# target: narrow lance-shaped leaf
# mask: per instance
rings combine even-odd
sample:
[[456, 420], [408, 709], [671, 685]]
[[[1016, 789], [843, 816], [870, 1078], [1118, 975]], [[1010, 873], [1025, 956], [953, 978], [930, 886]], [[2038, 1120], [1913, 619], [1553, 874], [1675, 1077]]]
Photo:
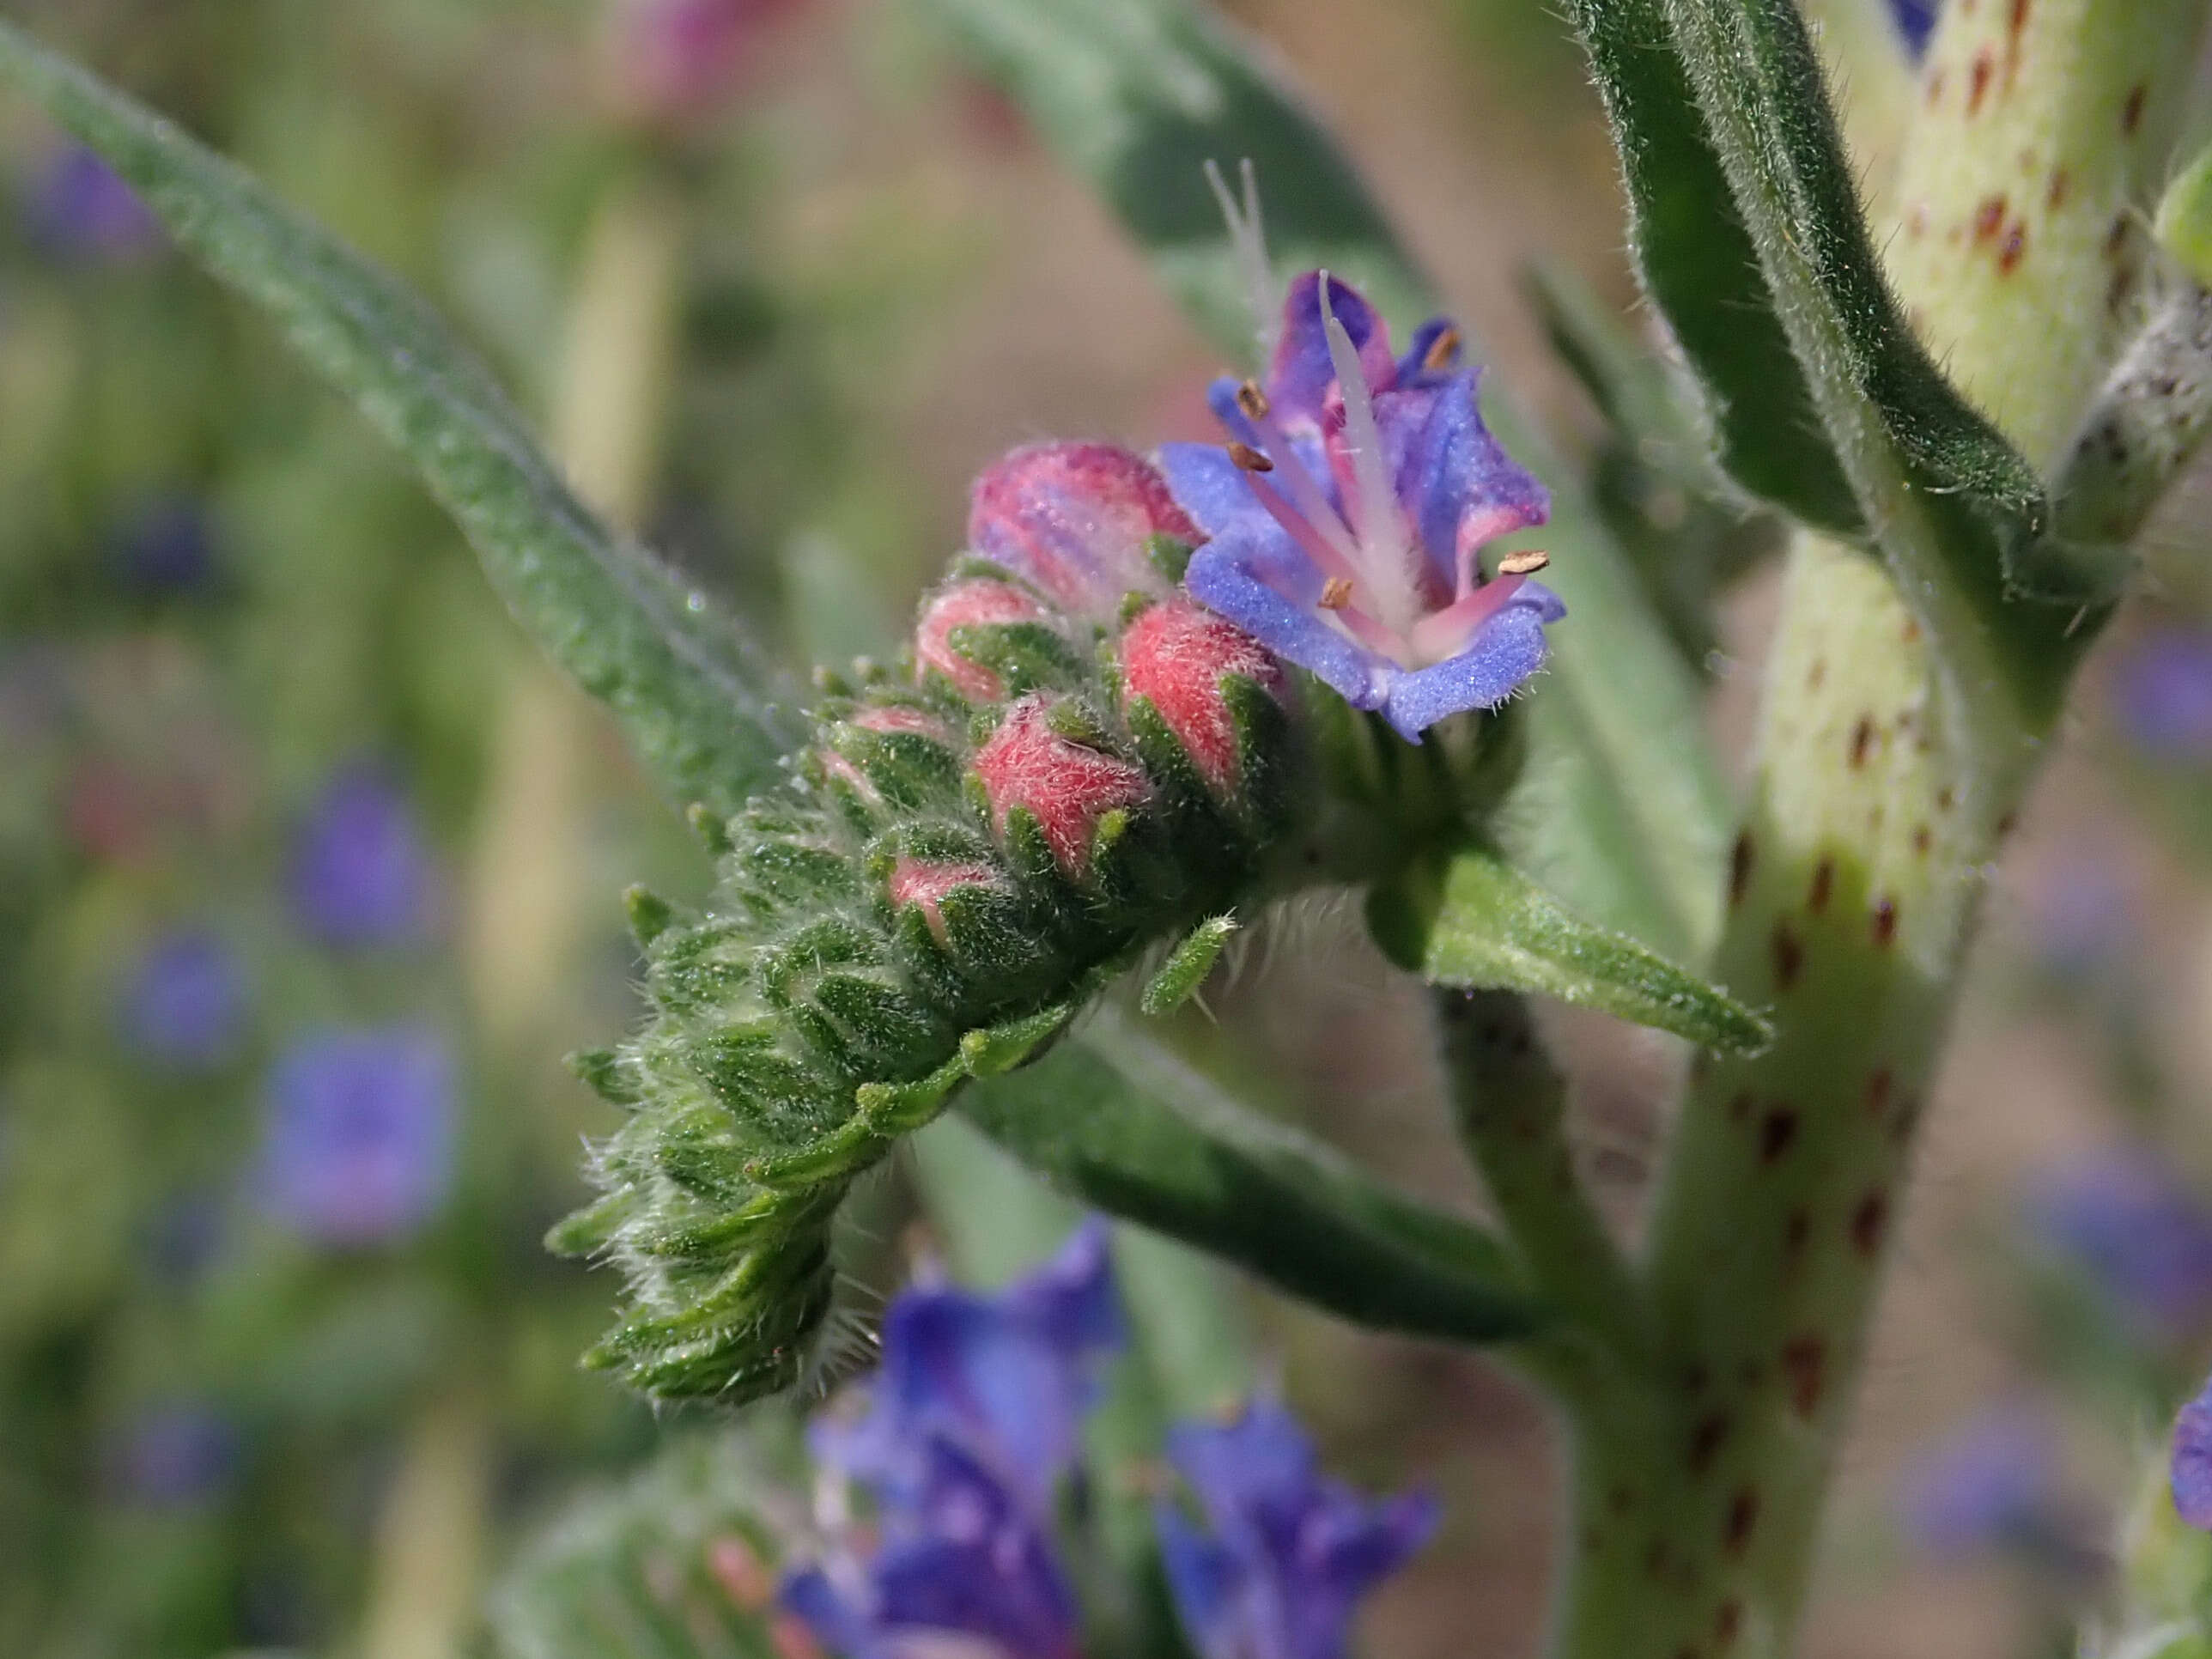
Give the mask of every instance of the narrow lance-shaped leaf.
[[1359, 1325], [1469, 1342], [1505, 1340], [1534, 1328], [1541, 1316], [1505, 1247], [1477, 1225], [1415, 1202], [1367, 1176], [1333, 1150], [1243, 1108], [1184, 1064], [1103, 1012], [1082, 1039], [1066, 1043], [1031, 1067], [974, 1085], [955, 1103], [958, 1112], [1068, 1195], [1241, 1265], [1279, 1288]]
[[[1189, 0], [928, 0], [933, 9], [1028, 114], [1064, 161], [1113, 208], [1194, 321], [1234, 362], [1246, 362], [1254, 343], [1249, 297], [1203, 167], [1254, 162], [1279, 273], [1324, 265], [1353, 281], [1401, 325], [1438, 310], [1435, 289], [1401, 246], [1364, 185], [1309, 109], [1226, 22]], [[1528, 802], [1514, 847], [1537, 849], [1545, 873], [1586, 909], [1678, 956], [1697, 958], [1714, 938], [1729, 808], [1696, 716], [1696, 687], [1592, 507], [1492, 376], [1486, 382], [1486, 416], [1504, 442], [1552, 487], [1554, 513], [1544, 542], [1554, 556], [1544, 580], [1566, 600], [1573, 623], [1554, 632], [1553, 665], [1532, 708], [1539, 751], [1553, 751], [1555, 776]]]
[[[2039, 559], [2046, 514], [2043, 488], [2031, 465], [1954, 390], [1918, 343], [1881, 274], [1813, 46], [1793, 0], [1578, 0], [1576, 6], [1643, 226], [1706, 224], [1715, 237], [1740, 236], [1725, 330], [1703, 331], [1697, 323], [1716, 279], [1694, 238], [1645, 236], [1640, 253], [1645, 278], [1701, 375], [1723, 402], [1741, 399], [1796, 369], [1832, 456], [1963, 685], [2005, 696], [2014, 715], [2047, 714], [2076, 645], [2066, 644], [2079, 607], [2106, 596], [2073, 586], [2073, 566]], [[1789, 350], [1744, 353], [1741, 343], [1778, 334]], [[2023, 586], [2070, 605], [2011, 604]], [[1785, 495], [1783, 504], [1820, 523], [1826, 517]]]
[[642, 550], [615, 535], [580, 502], [486, 370], [455, 342], [419, 298], [165, 119], [0, 21], [0, 78], [26, 91], [137, 189], [183, 246], [216, 276], [270, 312], [303, 355], [399, 449], [467, 534], [490, 578], [524, 625], [586, 690], [607, 703], [643, 759], [679, 803], [701, 802], [726, 815], [774, 778], [800, 730], [778, 702], [779, 679], [731, 620]]
[[1676, 1034], [1710, 1049], [1748, 1053], [1765, 1047], [1773, 1034], [1765, 1020], [1723, 992], [1630, 939], [1580, 920], [1492, 849], [1473, 846], [1457, 853], [1446, 866], [1425, 910], [1399, 915], [1381, 930], [1436, 983], [1460, 988], [1537, 993]]

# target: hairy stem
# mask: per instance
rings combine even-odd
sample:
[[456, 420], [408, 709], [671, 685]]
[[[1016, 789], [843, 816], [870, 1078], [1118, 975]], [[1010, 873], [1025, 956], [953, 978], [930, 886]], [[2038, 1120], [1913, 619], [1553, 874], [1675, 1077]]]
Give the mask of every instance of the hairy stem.
[[[1796, 544], [1768, 675], [1753, 793], [1732, 861], [1730, 908], [1716, 975], [1741, 995], [1772, 1002], [1780, 1036], [1760, 1057], [1702, 1065], [1692, 1081], [1650, 1234], [1647, 1286], [1657, 1335], [1651, 1402], [1629, 1433], [1569, 1394], [1583, 1432], [1578, 1537], [1605, 1530], [1616, 1472], [1668, 1495], [1656, 1512], [1626, 1506], [1645, 1535], [1583, 1556], [1557, 1650], [1577, 1659], [1788, 1652], [1803, 1597], [1826, 1485], [1846, 1419], [1915, 1127], [1938, 1055], [1984, 870], [2000, 845], [2046, 733], [1967, 718], [1962, 664], [1941, 663], [1891, 577], [1868, 555], [1806, 536]], [[2155, 0], [2119, 9], [2084, 0], [1947, 8], [1900, 169], [1891, 274], [1916, 323], [1966, 390], [2033, 456], [2057, 454], [2117, 349], [2141, 254], [2131, 215], [2160, 161], [2207, 0]]]

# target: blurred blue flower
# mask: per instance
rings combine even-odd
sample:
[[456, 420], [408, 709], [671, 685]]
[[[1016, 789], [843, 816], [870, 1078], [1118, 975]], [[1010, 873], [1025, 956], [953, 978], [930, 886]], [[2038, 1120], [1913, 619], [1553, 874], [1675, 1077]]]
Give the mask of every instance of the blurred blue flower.
[[429, 925], [434, 891], [433, 864], [420, 828], [404, 798], [379, 768], [362, 763], [338, 772], [325, 785], [296, 837], [291, 869], [291, 896], [295, 914], [304, 929], [325, 943], [343, 948], [404, 944], [421, 939]]
[[2136, 929], [2129, 884], [2108, 852], [2091, 848], [2072, 848], [2027, 895], [2026, 906], [2029, 941], [2039, 965], [2055, 979], [2076, 987], [2122, 971], [2136, 945]]
[[226, 941], [208, 929], [195, 927], [175, 931], [155, 941], [140, 957], [132, 972], [123, 998], [122, 1024], [127, 1045], [143, 1059], [179, 1071], [204, 1072], [218, 1068], [234, 1055], [243, 1033], [249, 1003], [243, 967]]
[[2212, 1531], [2212, 1379], [2208, 1379], [2203, 1389], [2179, 1410], [2172, 1442], [2170, 1486], [2177, 1512], [2186, 1525]]
[[53, 153], [33, 185], [29, 205], [29, 233], [37, 242], [59, 257], [84, 263], [128, 264], [147, 258], [166, 246], [163, 228], [137, 194], [96, 154], [82, 146], [69, 145]]
[[2167, 764], [2196, 765], [2212, 763], [2212, 633], [2170, 627], [2141, 640], [2124, 656], [2115, 670], [2112, 694], [2117, 722], [2124, 739], [2149, 760]]
[[2069, 1562], [2079, 1554], [2061, 1485], [2055, 1428], [2041, 1411], [2017, 1403], [1990, 1410], [1915, 1455], [1911, 1474], [1899, 1494], [1899, 1518], [1912, 1544], [1941, 1560], [1954, 1560], [1994, 1549], [2017, 1551], [2056, 1562]]
[[844, 1547], [786, 1577], [782, 1602], [843, 1659], [891, 1659], [917, 1637], [950, 1632], [982, 1640], [1011, 1659], [1073, 1659], [1078, 1643], [1076, 1602], [1050, 1536], [1053, 1489], [1076, 1459], [1081, 1416], [1095, 1399], [1099, 1364], [1123, 1340], [1105, 1227], [1094, 1221], [1079, 1231], [1051, 1261], [996, 1294], [981, 1295], [937, 1285], [909, 1290], [894, 1301], [883, 1324], [884, 1367], [857, 1423], [817, 1423], [811, 1440], [822, 1464], [868, 1486], [877, 1502], [883, 1545], [870, 1556]]
[[201, 1506], [220, 1496], [236, 1474], [241, 1447], [238, 1431], [226, 1418], [204, 1404], [181, 1401], [148, 1410], [130, 1427], [117, 1459], [118, 1485], [130, 1499], [151, 1507], [173, 1509]]
[[187, 496], [166, 496], [147, 502], [122, 527], [117, 538], [117, 562], [120, 575], [133, 586], [156, 593], [185, 592], [204, 586], [216, 570], [216, 553], [212, 528], [204, 506]]
[[[1409, 741], [1446, 716], [1505, 702], [1547, 659], [1545, 626], [1565, 616], [1563, 602], [1528, 574], [1542, 556], [1508, 556], [1497, 576], [1485, 580], [1479, 555], [1494, 539], [1547, 521], [1548, 495], [1486, 428], [1478, 405], [1478, 371], [1461, 366], [1458, 332], [1440, 319], [1422, 326], [1402, 358], [1393, 356], [1386, 323], [1361, 295], [1322, 272], [1294, 280], [1273, 334], [1268, 381], [1217, 380], [1208, 397], [1231, 445], [1166, 444], [1159, 462], [1177, 501], [1209, 537], [1190, 560], [1184, 584], [1193, 598], [1326, 683], [1358, 708], [1380, 711]], [[1231, 214], [1232, 240], [1255, 240], [1249, 183], [1246, 216]]]
[[1293, 1417], [1278, 1403], [1256, 1401], [1233, 1423], [1182, 1425], [1170, 1436], [1169, 1457], [1195, 1498], [1206, 1526], [1202, 1530], [1170, 1502], [1158, 1506], [1158, 1524], [1164, 1562], [1178, 1613], [1202, 1659], [1342, 1659], [1351, 1620], [1363, 1599], [1407, 1562], [1432, 1536], [1440, 1514], [1434, 1497], [1419, 1492], [1373, 1503], [1317, 1472], [1312, 1444]]
[[2137, 1150], [2108, 1153], [2076, 1164], [2047, 1180], [2028, 1200], [2028, 1219], [2036, 1234], [2080, 1269], [2148, 1339], [2182, 1335], [2212, 1315], [2212, 1212], [2148, 1152]]
[[1051, 1261], [996, 1293], [981, 1294], [939, 1283], [910, 1288], [893, 1301], [882, 1322], [882, 1367], [866, 1396], [868, 1409], [855, 1423], [818, 1420], [810, 1437], [817, 1456], [825, 1465], [877, 1488], [913, 1492], [928, 1465], [925, 1448], [939, 1439], [963, 1447], [1023, 1492], [1040, 1514], [1048, 1510], [1052, 1489], [1077, 1457], [1082, 1418], [1096, 1401], [1102, 1364], [1125, 1340], [1105, 1225], [1094, 1220], [1077, 1231]]
[[456, 1111], [454, 1066], [446, 1044], [435, 1032], [415, 1024], [366, 1030], [321, 1031], [298, 1040], [280, 1056], [268, 1082], [257, 1195], [266, 1212], [305, 1237], [334, 1246], [357, 1247], [395, 1240], [419, 1228], [436, 1212], [450, 1182]]
[[1892, 12], [1910, 52], [1916, 61], [1923, 55], [1939, 15], [1940, 0], [1891, 0]]

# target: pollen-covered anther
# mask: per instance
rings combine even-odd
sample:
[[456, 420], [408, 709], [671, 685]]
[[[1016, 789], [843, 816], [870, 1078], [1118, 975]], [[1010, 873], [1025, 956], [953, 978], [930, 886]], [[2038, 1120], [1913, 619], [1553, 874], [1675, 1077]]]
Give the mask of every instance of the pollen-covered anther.
[[1231, 459], [1242, 471], [1267, 474], [1274, 471], [1274, 464], [1265, 453], [1241, 441], [1233, 441], [1226, 446]]
[[1065, 873], [1079, 878], [1088, 873], [1093, 839], [1102, 819], [1110, 811], [1139, 806], [1150, 799], [1152, 788], [1142, 768], [1061, 734], [1051, 726], [1052, 699], [1031, 695], [1017, 701], [974, 757], [973, 769], [988, 799], [993, 827], [1004, 836], [1011, 814], [1018, 808], [1034, 817], [1055, 861]]
[[1272, 411], [1272, 406], [1262, 388], [1255, 380], [1245, 379], [1236, 390], [1236, 400], [1238, 407], [1248, 419], [1257, 421], [1267, 417]]
[[1423, 359], [1423, 367], [1431, 373], [1440, 373], [1449, 368], [1457, 359], [1463, 340], [1456, 327], [1447, 325], [1436, 335]]
[[1279, 697], [1284, 685], [1283, 671], [1275, 658], [1250, 635], [1189, 601], [1179, 599], [1149, 609], [1129, 627], [1121, 641], [1120, 652], [1126, 694], [1149, 702], [1210, 787], [1222, 796], [1234, 792], [1241, 783], [1238, 730], [1235, 714], [1221, 688], [1224, 677], [1242, 677]]
[[1501, 575], [1521, 576], [1530, 574], [1547, 568], [1550, 562], [1548, 554], [1541, 550], [1526, 550], [1508, 554], [1499, 562], [1498, 571]]
[[983, 577], [957, 581], [940, 591], [927, 603], [916, 627], [915, 651], [920, 669], [941, 674], [962, 696], [975, 702], [993, 702], [1005, 696], [1006, 687], [999, 674], [956, 651], [949, 636], [959, 628], [1046, 621], [1047, 611], [1036, 600], [1010, 582]]
[[1353, 583], [1347, 578], [1341, 576], [1331, 576], [1325, 582], [1317, 603], [1322, 609], [1334, 611], [1341, 610], [1350, 603], [1354, 591]]
[[960, 888], [1004, 888], [1004, 878], [994, 866], [981, 862], [930, 860], [901, 855], [895, 863], [887, 882], [888, 895], [895, 909], [902, 910], [911, 906], [920, 910], [933, 936], [942, 945], [949, 943], [947, 927], [940, 908], [945, 897]]

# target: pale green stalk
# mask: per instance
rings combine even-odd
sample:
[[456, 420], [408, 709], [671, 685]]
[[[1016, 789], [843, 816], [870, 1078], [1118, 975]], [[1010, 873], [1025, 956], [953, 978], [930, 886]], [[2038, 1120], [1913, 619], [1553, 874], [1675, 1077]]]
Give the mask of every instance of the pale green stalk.
[[[1574, 1659], [1686, 1659], [1789, 1651], [1806, 1589], [1823, 1497], [1856, 1381], [1869, 1316], [1982, 884], [2047, 738], [1978, 683], [1974, 663], [1936, 661], [1921, 618], [1944, 619], [1927, 591], [1909, 605], [1884, 568], [1863, 553], [1804, 536], [1793, 550], [1766, 684], [1749, 808], [1735, 850], [1729, 914], [1715, 975], [1748, 1000], [1771, 1002], [1780, 1036], [1759, 1058], [1705, 1064], [1693, 1077], [1651, 1229], [1646, 1275], [1658, 1353], [1645, 1389], [1655, 1406], [1628, 1421], [1604, 1398], [1580, 1408], [1578, 1565], [1556, 1650]], [[2049, 460], [2062, 451], [2118, 347], [2143, 255], [2132, 212], [2155, 179], [2207, 0], [2038, 0], [1947, 8], [1899, 172], [1890, 273], [1925, 337], [1959, 381], [2028, 453]], [[1901, 505], [1884, 544], [1911, 538], [1912, 514]]]

